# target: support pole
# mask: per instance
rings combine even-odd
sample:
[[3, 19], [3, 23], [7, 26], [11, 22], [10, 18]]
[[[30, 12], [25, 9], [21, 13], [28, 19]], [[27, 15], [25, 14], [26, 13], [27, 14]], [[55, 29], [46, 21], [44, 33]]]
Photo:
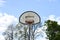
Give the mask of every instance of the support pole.
[[31, 39], [30, 35], [31, 37], [31, 25], [29, 25], [29, 35], [28, 39], [30, 40]]

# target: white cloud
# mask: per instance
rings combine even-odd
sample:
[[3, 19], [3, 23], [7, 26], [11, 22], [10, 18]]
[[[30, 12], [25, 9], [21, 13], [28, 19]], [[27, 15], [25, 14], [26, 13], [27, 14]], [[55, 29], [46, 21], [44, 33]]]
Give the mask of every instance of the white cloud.
[[50, 20], [55, 21], [55, 15], [51, 15], [47, 18]]
[[47, 40], [44, 38], [40, 38], [40, 37], [35, 40]]
[[0, 0], [0, 7], [2, 7], [6, 1], [2, 0]]
[[11, 15], [9, 15], [5, 13], [4, 14], [0, 13], [0, 33], [2, 31], [3, 32], [6, 28], [8, 26], [11, 24], [16, 23], [18, 22], [17, 18]]
[[54, 21], [57, 21], [60, 26], [60, 17], [56, 17], [55, 15], [50, 15], [47, 19]]
[[59, 25], [60, 25], [60, 17], [59, 17], [56, 19]]
[[[43, 27], [36, 29], [35, 33], [39, 33], [35, 35], [41, 34], [40, 35], [40, 36], [37, 37], [36, 40], [48, 40], [46, 38], [47, 36], [45, 32], [46, 28], [46, 26], [43, 26]], [[43, 31], [43, 29], [44, 29], [44, 30]]]
[[6, 13], [0, 13], [0, 40], [4, 40], [4, 36], [3, 38], [2, 34], [7, 28], [10, 24], [14, 24], [19, 22], [18, 21], [16, 17], [11, 15], [9, 15]]
[[0, 40], [5, 40], [3, 36], [1, 34], [0, 36]]

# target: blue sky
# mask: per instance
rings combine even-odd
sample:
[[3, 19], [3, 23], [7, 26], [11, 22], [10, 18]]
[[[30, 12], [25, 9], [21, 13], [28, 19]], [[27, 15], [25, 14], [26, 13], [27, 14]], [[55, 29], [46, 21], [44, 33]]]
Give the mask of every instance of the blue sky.
[[3, 3], [5, 5], [1, 7], [0, 8], [0, 12], [3, 12], [4, 14], [4, 12], [15, 16], [18, 17], [19, 17], [19, 15], [25, 11], [30, 10], [32, 10], [38, 13], [41, 17], [48, 16], [52, 14], [58, 16], [59, 16], [60, 10], [59, 12], [60, 8], [60, 0], [3, 0], [7, 2]]
[[[4, 22], [9, 19], [9, 18], [13, 20], [10, 20], [10, 22], [8, 20], [7, 23], [4, 23], [4, 25], [6, 26], [6, 25], [8, 26], [9, 24], [8, 23], [12, 23], [13, 21], [15, 22], [17, 22], [17, 21], [20, 15], [24, 12], [26, 11], [34, 11], [37, 12], [40, 15], [42, 22], [44, 22], [47, 19], [55, 20], [58, 21], [60, 23], [59, 19], [60, 20], [60, 0], [0, 0], [0, 26], [3, 23], [3, 20]], [[14, 19], [16, 20], [14, 21]], [[0, 28], [1, 28], [2, 26]], [[7, 18], [7, 19], [6, 18]], [[2, 20], [2, 21], [1, 21]], [[8, 24], [8, 25], [7, 24]]]
[[0, 5], [1, 6], [3, 7], [0, 7], [0, 12], [5, 13], [12, 15], [13, 15], [18, 18], [19, 18], [19, 15], [26, 11], [31, 10], [36, 12], [41, 16], [42, 20], [44, 20], [43, 17], [48, 17], [50, 15], [54, 15], [59, 16], [60, 12], [59, 9], [60, 11], [60, 0], [2, 0], [6, 2], [1, 3], [4, 5]]

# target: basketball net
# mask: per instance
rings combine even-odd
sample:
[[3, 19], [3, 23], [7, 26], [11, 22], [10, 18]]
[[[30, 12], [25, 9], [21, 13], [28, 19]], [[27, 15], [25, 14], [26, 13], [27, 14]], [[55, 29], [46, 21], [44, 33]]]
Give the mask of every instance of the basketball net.
[[26, 20], [25, 22], [30, 25], [34, 23], [34, 20]]

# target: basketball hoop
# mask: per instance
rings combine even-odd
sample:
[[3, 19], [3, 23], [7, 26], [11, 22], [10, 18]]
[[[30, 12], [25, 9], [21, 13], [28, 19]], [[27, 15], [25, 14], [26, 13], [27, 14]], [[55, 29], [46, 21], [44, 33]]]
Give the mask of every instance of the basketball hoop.
[[31, 32], [32, 28], [31, 30], [32, 25], [37, 24], [39, 24], [41, 22], [41, 18], [40, 17], [36, 12], [31, 11], [27, 11], [23, 13], [19, 18], [19, 22], [23, 24], [25, 24], [29, 26], [29, 31], [28, 35], [29, 33], [28, 40], [32, 39], [31, 36]]
[[26, 20], [26, 22], [25, 20], [26, 24], [33, 24], [34, 22], [34, 20]]
[[23, 13], [22, 14], [19, 18], [19, 22], [23, 24], [36, 24], [40, 23], [41, 20], [39, 15], [35, 12], [31, 11], [27, 11]]

